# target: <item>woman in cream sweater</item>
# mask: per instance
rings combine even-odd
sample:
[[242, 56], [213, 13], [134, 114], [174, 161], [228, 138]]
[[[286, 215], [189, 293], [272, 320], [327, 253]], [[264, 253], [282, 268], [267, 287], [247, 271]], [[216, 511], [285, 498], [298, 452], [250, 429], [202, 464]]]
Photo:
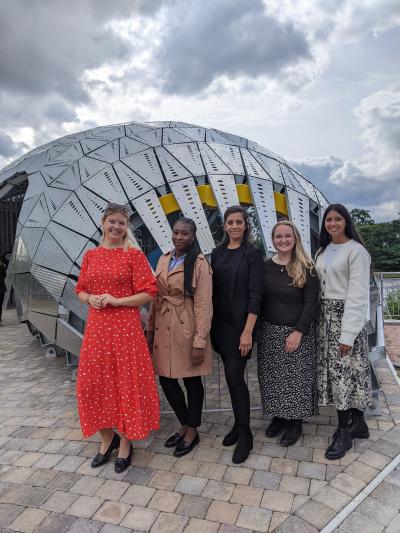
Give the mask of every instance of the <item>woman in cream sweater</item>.
[[369, 438], [368, 427], [364, 419], [364, 412], [370, 403], [371, 397], [371, 379], [368, 358], [368, 348], [366, 324], [369, 305], [370, 257], [361, 240], [346, 208], [340, 204], [332, 204], [326, 209], [323, 218], [316, 260], [316, 268], [321, 284], [321, 303], [319, 320], [318, 381], [319, 403], [323, 405], [333, 404], [337, 409], [339, 425], [333, 437], [333, 441], [326, 451], [325, 458], [333, 460], [343, 457], [352, 445], [352, 438]]

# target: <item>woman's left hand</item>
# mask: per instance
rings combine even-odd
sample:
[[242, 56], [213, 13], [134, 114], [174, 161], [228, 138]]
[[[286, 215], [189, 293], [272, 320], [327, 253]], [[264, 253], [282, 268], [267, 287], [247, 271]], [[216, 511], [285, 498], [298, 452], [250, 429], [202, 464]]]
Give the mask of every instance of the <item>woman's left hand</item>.
[[118, 299], [107, 293], [106, 293], [99, 296], [101, 304], [101, 307], [104, 308], [108, 305], [114, 306], [118, 306]]
[[252, 347], [253, 342], [252, 335], [251, 333], [245, 330], [242, 333], [240, 338], [239, 349], [242, 356], [246, 356], [250, 351]]
[[350, 351], [351, 347], [351, 346], [344, 344], [340, 343], [339, 346], [340, 353], [343, 355], [347, 354]]
[[285, 348], [285, 352], [290, 353], [291, 353], [297, 350], [300, 344], [302, 339], [303, 333], [298, 331], [293, 331], [286, 339]]
[[192, 362], [193, 366], [198, 366], [202, 364], [204, 360], [204, 349], [200, 348], [192, 348]]

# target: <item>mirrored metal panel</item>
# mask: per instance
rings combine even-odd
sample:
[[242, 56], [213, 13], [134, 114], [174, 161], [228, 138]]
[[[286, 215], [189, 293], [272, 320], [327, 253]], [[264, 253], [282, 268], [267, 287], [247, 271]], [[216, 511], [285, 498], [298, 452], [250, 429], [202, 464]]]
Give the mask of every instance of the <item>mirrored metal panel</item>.
[[[181, 214], [194, 219], [198, 229], [198, 240], [204, 253], [209, 254], [215, 245], [210, 227], [230, 205], [241, 203], [253, 207], [265, 250], [272, 251], [271, 230], [277, 219], [277, 212], [291, 218], [298, 227], [308, 250], [310, 246], [310, 220], [314, 239], [318, 222], [329, 202], [319, 190], [282, 158], [256, 142], [227, 132], [181, 122], [166, 121], [146, 123], [134, 122], [99, 127], [60, 138], [32, 150], [0, 170], [0, 199], [22, 183], [27, 185], [15, 232], [15, 239], [9, 277], [12, 281], [20, 319], [30, 321], [51, 342], [57, 342], [71, 352], [79, 350], [80, 339], [75, 326], [82, 328], [87, 316], [87, 308], [80, 303], [74, 291], [84, 253], [101, 242], [100, 224], [107, 202], [129, 206], [132, 228], [143, 251], [153, 257], [172, 248], [170, 223]], [[59, 316], [59, 304], [64, 308]], [[65, 321], [65, 308], [69, 317]]]

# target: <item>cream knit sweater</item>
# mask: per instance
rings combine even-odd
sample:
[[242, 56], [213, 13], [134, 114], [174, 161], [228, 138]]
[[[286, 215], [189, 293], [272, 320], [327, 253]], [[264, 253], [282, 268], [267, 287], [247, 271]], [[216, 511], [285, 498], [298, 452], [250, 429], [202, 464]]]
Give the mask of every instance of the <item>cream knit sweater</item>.
[[325, 259], [325, 250], [317, 257], [316, 268], [321, 284], [321, 299], [335, 299], [344, 300], [345, 304], [341, 327], [340, 343], [352, 346], [355, 339], [362, 329], [369, 317], [369, 294], [370, 272], [370, 256], [362, 245], [352, 239], [341, 245], [327, 266]]

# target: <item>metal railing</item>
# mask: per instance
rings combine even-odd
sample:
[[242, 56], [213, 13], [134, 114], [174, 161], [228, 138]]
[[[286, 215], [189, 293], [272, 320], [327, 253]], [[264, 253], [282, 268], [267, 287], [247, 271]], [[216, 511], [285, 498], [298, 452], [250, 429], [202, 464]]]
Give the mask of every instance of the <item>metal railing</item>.
[[381, 272], [376, 274], [376, 278], [378, 279], [378, 283], [382, 305], [383, 310], [384, 320], [395, 320], [400, 321], [400, 272]]

